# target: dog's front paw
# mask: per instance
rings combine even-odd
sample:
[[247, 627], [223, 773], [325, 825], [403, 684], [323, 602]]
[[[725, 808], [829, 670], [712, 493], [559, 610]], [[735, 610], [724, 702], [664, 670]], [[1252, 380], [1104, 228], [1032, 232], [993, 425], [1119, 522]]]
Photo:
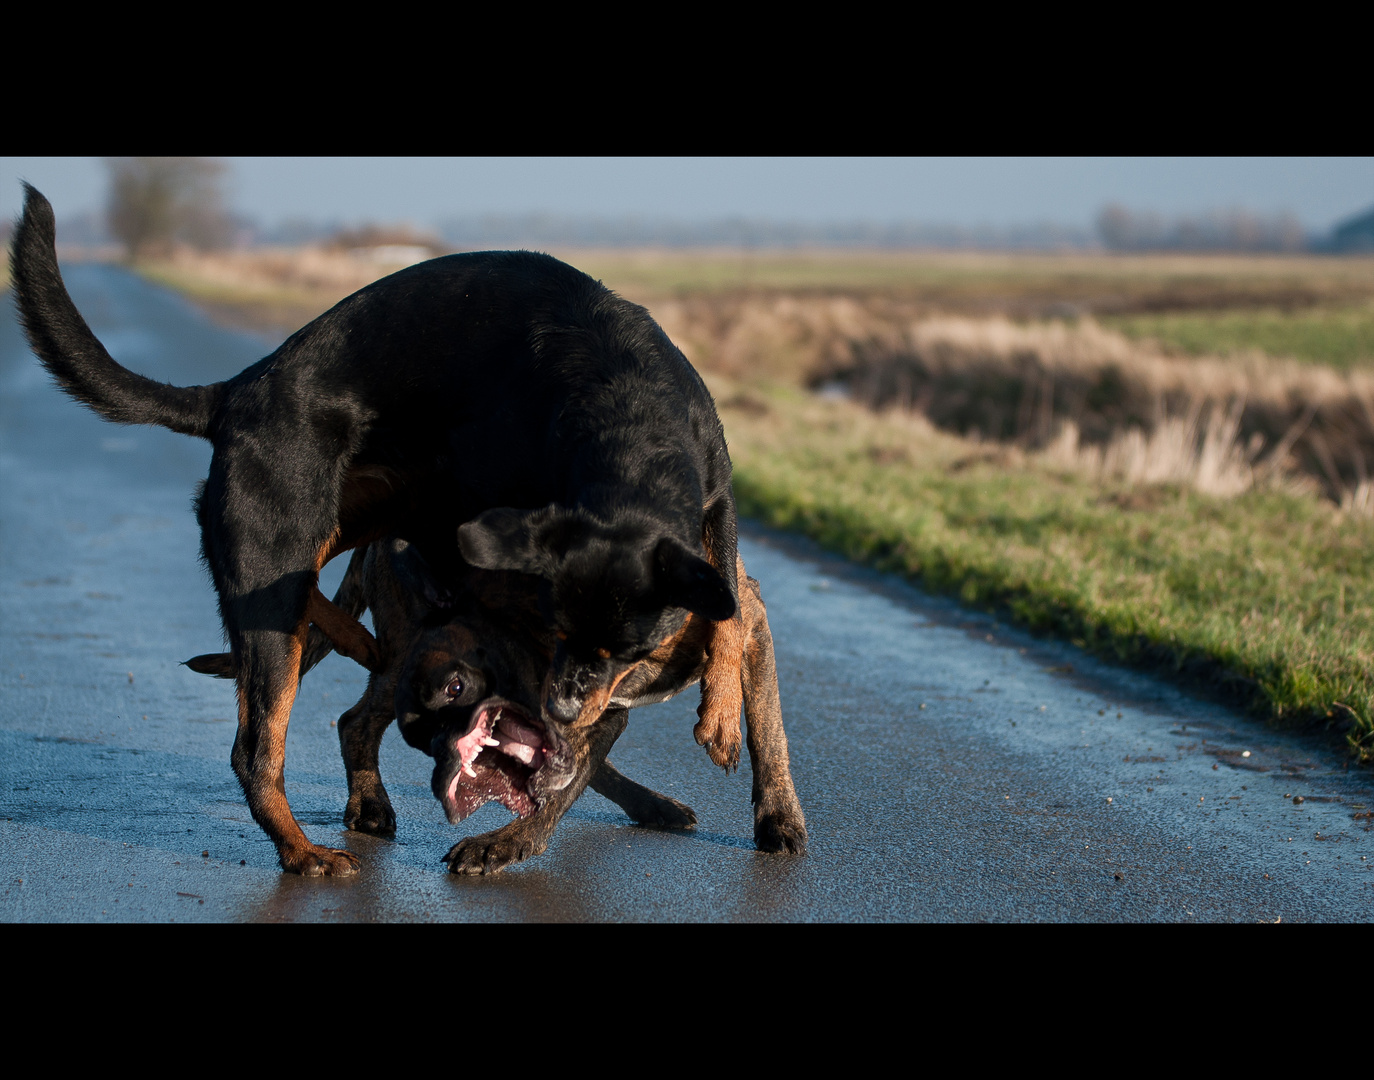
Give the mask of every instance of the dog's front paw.
[[694, 727], [694, 736], [698, 744], [705, 746], [712, 761], [728, 773], [738, 768], [742, 739], [739, 715], [739, 701], [734, 701], [724, 706], [703, 701], [698, 709], [699, 721]]
[[350, 797], [345, 811], [344, 822], [348, 829], [373, 835], [387, 837], [394, 836], [396, 829], [396, 816], [387, 796], [383, 792], [379, 795]]
[[806, 854], [808, 838], [804, 819], [798, 806], [770, 812], [762, 810], [756, 814], [755, 833], [756, 848], [764, 852], [787, 853], [801, 856]]
[[542, 853], [548, 845], [520, 830], [511, 832], [512, 826], [466, 839], [453, 847], [443, 860], [447, 864], [451, 873], [472, 875], [495, 873], [507, 866]]
[[309, 877], [320, 876], [344, 877], [354, 875], [360, 870], [361, 860], [349, 851], [309, 845], [302, 847], [280, 851], [280, 863], [284, 871]]
[[691, 808], [676, 800], [663, 796], [657, 796], [636, 807], [631, 816], [639, 826], [672, 829], [693, 829], [697, 823], [697, 817]]

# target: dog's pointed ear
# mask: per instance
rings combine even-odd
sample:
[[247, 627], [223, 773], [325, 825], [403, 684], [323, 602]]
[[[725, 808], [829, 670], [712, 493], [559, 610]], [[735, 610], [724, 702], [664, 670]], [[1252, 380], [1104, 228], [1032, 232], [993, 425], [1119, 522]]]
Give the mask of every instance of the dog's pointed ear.
[[454, 603], [454, 594], [448, 587], [442, 584], [420, 552], [415, 546], [399, 539], [393, 540], [389, 555], [391, 569], [403, 591], [411, 596], [422, 600], [429, 609], [440, 612], [450, 609]]
[[567, 546], [569, 529], [574, 524], [570, 513], [555, 505], [534, 510], [500, 508], [489, 510], [458, 528], [458, 542], [463, 557], [471, 566], [491, 570], [512, 570], [551, 578]]
[[736, 605], [722, 576], [704, 559], [688, 550], [683, 544], [671, 537], [663, 537], [654, 550], [654, 581], [656, 594], [666, 603], [715, 621], [723, 621], [735, 616]]

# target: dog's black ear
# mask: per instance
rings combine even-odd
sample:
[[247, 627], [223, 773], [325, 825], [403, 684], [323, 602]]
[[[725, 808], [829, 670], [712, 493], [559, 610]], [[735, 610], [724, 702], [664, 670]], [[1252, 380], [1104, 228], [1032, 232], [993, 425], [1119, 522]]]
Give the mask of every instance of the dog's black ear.
[[412, 597], [421, 600], [428, 608], [438, 612], [444, 612], [453, 607], [455, 599], [452, 590], [442, 583], [416, 547], [400, 539], [394, 539], [387, 554], [391, 569], [403, 591]]
[[722, 576], [705, 560], [690, 551], [675, 538], [665, 537], [657, 544], [654, 552], [655, 588], [657, 595], [668, 605], [680, 607], [714, 621], [727, 620], [735, 615], [736, 605]]
[[510, 570], [552, 578], [577, 526], [576, 514], [554, 504], [535, 510], [500, 508], [487, 511], [458, 528], [458, 543], [464, 559], [472, 566], [492, 570]]
[[458, 529], [458, 542], [464, 561], [475, 567], [491, 570], [514, 570], [537, 574], [544, 573], [549, 569], [546, 551], [536, 542], [533, 517], [542, 512], [504, 508], [490, 509]]
[[237, 670], [232, 653], [220, 653], [218, 654], [205, 654], [194, 657], [183, 664], [195, 672], [225, 679], [236, 679]]

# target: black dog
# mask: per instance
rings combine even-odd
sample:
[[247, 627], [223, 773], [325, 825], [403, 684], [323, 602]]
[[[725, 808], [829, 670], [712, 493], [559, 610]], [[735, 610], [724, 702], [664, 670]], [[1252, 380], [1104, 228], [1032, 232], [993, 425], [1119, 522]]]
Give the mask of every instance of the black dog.
[[[588, 784], [643, 825], [689, 829], [697, 820], [691, 808], [623, 777], [605, 756], [626, 727], [629, 708], [666, 700], [701, 679], [711, 623], [696, 617], [620, 680], [608, 707], [594, 723], [566, 725], [540, 712], [541, 688], [556, 641], [539, 614], [538, 579], [518, 573], [466, 570], [457, 581], [440, 582], [413, 546], [394, 538], [355, 552], [333, 603], [354, 619], [371, 608], [378, 638], [370, 651], [349, 638], [335, 643], [318, 626], [311, 631], [301, 675], [335, 646], [374, 670], [363, 697], [337, 724], [350, 791], [344, 819], [349, 828], [387, 836], [395, 829], [395, 817], [378, 772], [378, 748], [394, 715], [407, 742], [437, 759], [431, 787], [454, 825], [488, 801], [499, 801], [518, 817], [512, 824], [456, 844], [444, 859], [454, 873], [489, 873], [544, 851], [559, 821]], [[762, 851], [806, 852], [805, 820], [793, 787], [778, 695], [772, 639], [759, 589], [738, 561], [737, 576], [746, 644], [740, 674], [752, 768], [756, 844]], [[232, 654], [211, 654], [186, 662], [196, 671], [233, 678]]]
[[31, 347], [66, 391], [110, 421], [159, 425], [213, 442], [212, 468], [196, 502], [202, 542], [236, 669], [240, 720], [231, 759], [255, 819], [275, 841], [284, 870], [305, 874], [352, 874], [355, 856], [311, 844], [292, 815], [283, 790], [285, 736], [310, 620], [338, 619], [316, 588], [320, 568], [340, 552], [391, 534], [413, 541], [436, 563], [449, 558], [455, 530], [468, 563], [540, 574], [543, 620], [558, 638], [540, 710], [571, 726], [595, 724], [623, 675], [682, 627], [689, 613], [713, 622], [697, 737], [727, 770], [738, 761], [742, 630], [735, 577], [736, 521], [724, 435], [710, 397], [696, 372], [643, 309], [622, 300], [587, 276], [547, 256], [525, 252], [459, 254], [411, 267], [364, 288], [288, 338], [274, 353], [223, 383], [183, 388], [157, 383], [118, 366], [90, 331], [65, 290], [55, 258], [53, 211], [41, 194], [28, 187], [11, 254], [13, 287]]

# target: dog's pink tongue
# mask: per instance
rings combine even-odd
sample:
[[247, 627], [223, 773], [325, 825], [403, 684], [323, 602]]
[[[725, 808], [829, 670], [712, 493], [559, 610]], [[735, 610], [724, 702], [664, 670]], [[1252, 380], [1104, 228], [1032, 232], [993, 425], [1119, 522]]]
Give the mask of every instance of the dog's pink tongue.
[[543, 746], [543, 740], [538, 732], [508, 717], [502, 716], [493, 732], [493, 737], [498, 740], [498, 750], [528, 765], [533, 762], [537, 751]]

